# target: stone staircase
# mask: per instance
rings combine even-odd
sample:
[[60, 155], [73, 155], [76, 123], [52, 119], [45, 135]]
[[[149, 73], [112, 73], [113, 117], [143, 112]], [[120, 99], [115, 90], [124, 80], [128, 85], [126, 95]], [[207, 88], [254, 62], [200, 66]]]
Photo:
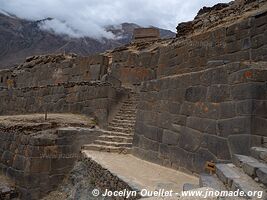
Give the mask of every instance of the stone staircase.
[[99, 137], [94, 143], [82, 146], [84, 150], [90, 150], [110, 152], [121, 153], [130, 153], [132, 145], [134, 132], [134, 128], [136, 119], [137, 104], [139, 96], [138, 93], [130, 92], [128, 98], [123, 102], [121, 107], [114, 118], [109, 124], [107, 130], [104, 131], [104, 134]]
[[[232, 159], [232, 163], [227, 163], [223, 164], [223, 163], [216, 164], [216, 175], [201, 174], [199, 180], [199, 187], [210, 187], [216, 190], [221, 191], [227, 191], [225, 190], [233, 191], [240, 190], [247, 194], [251, 191], [263, 191], [263, 197], [260, 199], [267, 199], [266, 193], [267, 179], [267, 148], [259, 147], [251, 147], [251, 156], [249, 156], [234, 154]], [[251, 197], [251, 199], [255, 198], [256, 197]]]

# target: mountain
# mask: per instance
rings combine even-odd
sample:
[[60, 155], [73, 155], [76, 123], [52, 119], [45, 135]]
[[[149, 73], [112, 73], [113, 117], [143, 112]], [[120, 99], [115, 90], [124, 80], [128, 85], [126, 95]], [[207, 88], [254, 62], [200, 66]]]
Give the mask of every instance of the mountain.
[[[30, 21], [18, 18], [18, 17], [6, 14], [0, 13], [0, 68], [6, 68], [24, 61], [26, 57], [34, 55], [57, 53], [63, 52], [70, 53], [75, 53], [79, 55], [87, 55], [101, 52], [129, 43], [131, 40], [134, 28], [140, 27], [139, 25], [131, 23], [124, 23], [118, 26], [107, 26], [105, 30], [112, 32], [116, 37], [116, 39], [104, 39], [100, 41], [89, 37], [77, 38], [71, 38], [66, 35], [58, 35], [51, 32], [40, 29], [40, 24], [47, 20], [54, 20], [51, 18], [35, 21]], [[164, 29], [160, 29], [161, 36], [164, 38], [175, 37], [175, 33]]]

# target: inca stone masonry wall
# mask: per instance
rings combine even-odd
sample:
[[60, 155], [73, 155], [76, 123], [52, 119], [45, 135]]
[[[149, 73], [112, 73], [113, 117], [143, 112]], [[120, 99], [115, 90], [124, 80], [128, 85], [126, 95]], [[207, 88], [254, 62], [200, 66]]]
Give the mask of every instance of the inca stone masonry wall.
[[0, 131], [1, 136], [0, 141], [0, 170], [7, 176], [13, 179], [16, 184], [16, 186], [21, 194], [21, 199], [30, 200], [37, 200], [44, 196], [49, 192], [55, 190], [73, 167], [76, 160], [79, 159], [80, 154], [79, 153], [81, 145], [93, 142], [101, 133], [100, 131], [92, 129], [80, 128], [60, 128], [56, 130], [49, 130], [30, 133], [24, 133], [20, 131], [10, 130], [9, 131], [3, 130]]
[[233, 24], [219, 27], [206, 32], [184, 38], [180, 37], [164, 47], [159, 47], [159, 54], [158, 65], [155, 69], [157, 79], [143, 82], [142, 86], [134, 139], [134, 154], [144, 159], [171, 167], [199, 173], [203, 170], [206, 161], [215, 161], [220, 162], [229, 161], [233, 153], [249, 154], [249, 146], [262, 146], [267, 136], [266, 117], [267, 109], [266, 105], [267, 95], [266, 83], [267, 79], [266, 69], [267, 53], [267, 11], [261, 11], [246, 18], [242, 18]]
[[[176, 39], [169, 40], [150, 43], [135, 44], [116, 50], [111, 53], [112, 59], [111, 68], [111, 72], [113, 76], [120, 80], [125, 84], [139, 84], [143, 81], [184, 73], [198, 71], [209, 68], [215, 67], [222, 64], [227, 63], [243, 61], [267, 61], [267, 10], [250, 15], [241, 17], [231, 23], [219, 24], [211, 29], [191, 35], [190, 34]], [[199, 23], [205, 24], [200, 19]]]
[[123, 85], [139, 85], [141, 82], [153, 79], [157, 78], [156, 77], [156, 72], [158, 60], [158, 52], [142, 52], [140, 53], [128, 51], [118, 51], [113, 53], [112, 54], [112, 62], [110, 66], [111, 70], [111, 75], [121, 81]]
[[84, 57], [72, 57], [68, 55], [63, 55], [59, 54], [61, 55], [36, 56], [30, 59], [27, 59], [25, 63], [21, 66], [13, 70], [14, 80], [16, 87], [29, 87], [51, 85], [60, 83], [71, 82], [92, 81], [96, 80], [100, 80], [103, 75], [106, 74], [108, 61], [106, 57], [99, 55]]
[[177, 169], [178, 168], [193, 172], [200, 172], [204, 170], [205, 161], [210, 161], [223, 162], [229, 160], [234, 153], [247, 154], [250, 146], [261, 146], [267, 134], [267, 64], [260, 62], [256, 64], [232, 63], [193, 73], [186, 73], [174, 76], [153, 80], [143, 83], [137, 115], [136, 129], [135, 129], [133, 153], [141, 158]]
[[212, 67], [221, 64], [229, 62], [250, 61], [260, 61], [267, 60], [267, 11], [258, 13], [253, 16], [240, 20], [233, 24], [219, 27], [213, 30], [208, 31], [194, 36], [188, 37], [186, 39], [180, 38], [171, 45], [161, 48], [157, 73], [157, 78], [161, 77], [188, 72], [198, 71], [203, 69]]
[[75, 83], [60, 83], [55, 85], [51, 85], [36, 87], [15, 88], [9, 89], [2, 89], [0, 92], [0, 114], [3, 115], [15, 114], [38, 113], [50, 112], [57, 113], [76, 113], [94, 117], [96, 118], [100, 126], [106, 127], [109, 113], [112, 112], [112, 108], [119, 100], [122, 95], [120, 91], [118, 91], [108, 83], [104, 82], [77, 82]]

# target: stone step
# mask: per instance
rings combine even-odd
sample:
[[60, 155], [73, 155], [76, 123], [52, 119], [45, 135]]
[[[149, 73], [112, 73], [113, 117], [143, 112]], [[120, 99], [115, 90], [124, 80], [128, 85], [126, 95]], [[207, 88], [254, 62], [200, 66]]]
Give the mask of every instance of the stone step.
[[101, 135], [100, 137], [99, 135], [99, 140], [113, 142], [117, 142], [128, 143], [132, 143], [133, 141], [133, 137], [116, 136], [106, 135]]
[[105, 146], [121, 147], [130, 147], [128, 148], [132, 147], [132, 143], [127, 143], [115, 142], [109, 141], [99, 140], [95, 140], [93, 144], [95, 144]]
[[109, 126], [117, 127], [130, 128], [134, 128], [135, 124], [133, 123], [129, 124], [131, 123], [117, 122], [111, 122], [110, 121]]
[[119, 127], [109, 126], [108, 129], [110, 131], [120, 132], [125, 133], [133, 133], [134, 131], [134, 129], [132, 128], [125, 128]]
[[128, 124], [126, 123], [131, 124], [135, 124], [136, 121], [134, 120], [123, 120], [113, 119], [112, 122], [115, 123], [121, 123], [119, 122], [124, 123], [125, 123]]
[[107, 131], [106, 130], [105, 135], [115, 136], [119, 136], [124, 137], [133, 138], [133, 134], [125, 133], [114, 131]]
[[209, 187], [219, 191], [226, 191], [227, 189], [223, 183], [224, 182], [220, 181], [216, 175], [202, 174], [200, 174], [199, 179], [199, 186], [202, 187]]
[[136, 111], [132, 112], [133, 111], [120, 111], [115, 115], [123, 115], [126, 116], [124, 115], [136, 116]]
[[118, 111], [121, 112], [127, 112], [136, 113], [137, 110], [136, 109], [128, 108], [122, 108]]
[[90, 144], [88, 145], [84, 145], [82, 146], [82, 150], [87, 150], [100, 151], [114, 153], [118, 153], [127, 154], [131, 152], [131, 148], [122, 147], [106, 146], [98, 145], [94, 144]]
[[[263, 169], [267, 169], [267, 164], [265, 163], [260, 162], [256, 159], [252, 157], [248, 156], [241, 155], [235, 154], [233, 156], [233, 161], [235, 165], [242, 168], [245, 173], [253, 178], [259, 177], [259, 181], [261, 177], [258, 176], [258, 174], [262, 175], [262, 174], [265, 170]], [[257, 173], [257, 169], [258, 170], [261, 169], [261, 173]], [[267, 174], [265, 175], [266, 177], [267, 175]]]
[[128, 106], [122, 105], [124, 106], [121, 106], [120, 110], [137, 110], [137, 105], [133, 106]]
[[233, 164], [240, 168], [242, 168], [244, 163], [253, 162], [257, 162], [257, 159], [256, 159], [252, 157], [247, 156], [243, 155], [235, 154], [232, 156], [232, 160]]
[[135, 114], [123, 113], [117, 113], [115, 117], [119, 116], [117, 117], [123, 117], [136, 118], [136, 114], [134, 113]]
[[114, 119], [119, 120], [136, 120], [136, 116], [124, 116], [118, 115], [114, 117]]
[[216, 164], [216, 173], [219, 179], [225, 184], [228, 189], [234, 191], [238, 190], [242, 191], [246, 194], [247, 194], [251, 191], [263, 191], [264, 197], [266, 197], [266, 193], [264, 188], [258, 183], [254, 181], [251, 177], [246, 174], [239, 168], [234, 165], [235, 164], [229, 163], [231, 164]]
[[138, 101], [125, 101], [121, 103], [123, 104], [122, 105], [130, 106], [129, 105], [131, 106], [132, 105], [137, 105], [138, 103]]
[[253, 147], [250, 149], [251, 155], [252, 156], [257, 159], [260, 160], [261, 160], [267, 163], [267, 148], [261, 147]]
[[135, 117], [136, 116], [136, 112], [123, 111], [119, 111], [116, 115], [125, 116], [130, 116]]

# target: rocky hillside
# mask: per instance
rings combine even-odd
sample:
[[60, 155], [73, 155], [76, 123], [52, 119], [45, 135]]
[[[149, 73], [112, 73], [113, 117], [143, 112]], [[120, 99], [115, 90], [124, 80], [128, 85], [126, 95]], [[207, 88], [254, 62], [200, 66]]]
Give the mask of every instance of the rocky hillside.
[[[29, 21], [18, 18], [14, 16], [9, 16], [0, 13], [0, 68], [5, 68], [21, 62], [28, 56], [44, 54], [65, 52], [68, 53], [75, 53], [79, 55], [85, 55], [102, 52], [106, 50], [111, 49], [129, 43], [131, 40], [133, 29], [139, 27], [138, 25], [130, 23], [124, 23], [119, 26], [110, 26], [106, 27], [107, 30], [115, 34], [118, 39], [104, 39], [100, 41], [88, 37], [80, 38], [71, 38], [65, 35], [56, 35], [50, 32], [39, 29], [41, 23], [45, 20], [53, 20], [49, 18], [37, 21]], [[175, 33], [167, 30], [160, 30], [163, 38], [170, 37], [175, 37]]]

